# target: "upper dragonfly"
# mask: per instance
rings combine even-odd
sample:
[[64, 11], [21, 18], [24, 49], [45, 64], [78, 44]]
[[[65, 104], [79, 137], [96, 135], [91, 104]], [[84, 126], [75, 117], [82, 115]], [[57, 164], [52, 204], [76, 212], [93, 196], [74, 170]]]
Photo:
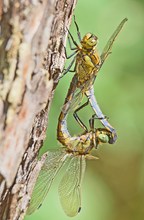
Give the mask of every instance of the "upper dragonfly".
[[[114, 32], [107, 43], [103, 50], [101, 55], [98, 54], [97, 49], [98, 38], [94, 35], [88, 32], [82, 39], [81, 37], [79, 29], [74, 16], [74, 21], [77, 29], [78, 37], [81, 45], [78, 45], [69, 31], [69, 35], [68, 39], [70, 44], [70, 48], [75, 52], [68, 57], [66, 53], [67, 60], [73, 56], [74, 56], [73, 60], [63, 74], [64, 76], [68, 72], [76, 72], [72, 80], [62, 111], [65, 112], [69, 111], [71, 108], [75, 109], [74, 116], [77, 121], [84, 130], [87, 131], [85, 126], [78, 116], [77, 112], [88, 104], [89, 102], [95, 113], [107, 130], [111, 131], [113, 138], [111, 144], [115, 142], [117, 138], [117, 135], [115, 130], [110, 124], [105, 116], [102, 112], [100, 108], [94, 95], [93, 85], [98, 72], [106, 59], [111, 52], [112, 47], [115, 40], [128, 18], [123, 19]], [[80, 105], [81, 100], [85, 94], [89, 100], [81, 106]], [[72, 48], [70, 38], [76, 47]], [[72, 71], [71, 68], [75, 61], [75, 67]], [[68, 101], [71, 103], [67, 105]]]
[[76, 215], [80, 212], [81, 208], [81, 186], [86, 166], [86, 159], [97, 159], [97, 157], [93, 156], [91, 152], [93, 149], [97, 148], [100, 143], [108, 143], [111, 137], [111, 133], [104, 128], [94, 128], [94, 116], [89, 120], [90, 124], [90, 131], [84, 134], [77, 136], [73, 137], [69, 135], [67, 138], [67, 131], [65, 135], [65, 130], [59, 130], [59, 135], [63, 140], [63, 147], [55, 151], [48, 151], [46, 154], [46, 158], [44, 163], [39, 174], [35, 185], [33, 191], [32, 196], [28, 210], [26, 214], [32, 214], [36, 209], [40, 207], [50, 188], [52, 183], [58, 172], [62, 167], [66, 168], [64, 175], [61, 180], [58, 189], [60, 201], [64, 211], [67, 215], [72, 217]]

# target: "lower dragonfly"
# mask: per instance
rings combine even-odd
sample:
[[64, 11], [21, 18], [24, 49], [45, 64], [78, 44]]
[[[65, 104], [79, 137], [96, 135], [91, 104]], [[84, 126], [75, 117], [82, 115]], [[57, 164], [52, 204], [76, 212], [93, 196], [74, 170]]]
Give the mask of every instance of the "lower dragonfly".
[[[111, 142], [113, 143], [117, 140], [117, 135], [115, 130], [110, 124], [105, 116], [102, 112], [100, 108], [94, 95], [93, 85], [98, 72], [106, 59], [111, 52], [112, 47], [115, 40], [125, 23], [128, 19], [127, 18], [123, 19], [114, 32], [107, 43], [103, 50], [101, 55], [98, 54], [96, 47], [98, 42], [98, 38], [94, 35], [90, 33], [87, 33], [82, 40], [79, 29], [74, 16], [74, 20], [76, 27], [80, 44], [79, 46], [69, 31], [68, 30], [69, 34], [68, 38], [71, 50], [75, 50], [74, 53], [69, 56], [68, 57], [66, 53], [66, 58], [68, 59], [75, 55], [74, 59], [72, 61], [68, 67], [63, 74], [64, 76], [68, 72], [76, 72], [72, 80], [67, 96], [65, 100], [65, 104], [62, 110], [64, 113], [68, 111], [68, 109], [74, 109], [74, 116], [77, 121], [83, 129], [87, 132], [87, 130], [85, 126], [77, 114], [78, 111], [90, 103], [90, 104], [94, 111], [97, 117], [105, 127], [108, 130], [112, 133], [112, 138]], [[88, 99], [88, 101], [81, 106], [80, 105], [82, 99], [85, 94]], [[74, 48], [72, 47], [70, 38], [76, 47]], [[73, 71], [71, 68], [75, 61], [75, 67]], [[66, 104], [70, 101], [70, 105]]]
[[64, 211], [68, 216], [72, 217], [76, 215], [80, 212], [81, 208], [81, 186], [84, 175], [85, 174], [86, 162], [87, 159], [96, 159], [98, 158], [92, 155], [92, 150], [97, 148], [99, 144], [104, 143], [109, 143], [109, 139], [111, 138], [111, 133], [104, 128], [97, 128], [99, 129], [94, 128], [94, 122], [95, 118], [93, 117], [89, 120], [90, 126], [90, 131], [84, 134], [77, 136], [72, 137], [72, 136], [67, 137], [67, 134], [65, 134], [65, 131], [60, 131], [58, 136], [62, 137], [63, 134], [63, 147], [58, 150], [54, 151], [48, 151], [46, 159], [42, 167], [33, 190], [32, 197], [30, 201], [30, 205], [27, 212], [28, 215], [32, 214], [36, 209], [40, 207], [50, 188], [58, 172], [62, 167], [66, 167], [66, 170], [61, 180], [58, 188], [59, 196], [62, 207]]

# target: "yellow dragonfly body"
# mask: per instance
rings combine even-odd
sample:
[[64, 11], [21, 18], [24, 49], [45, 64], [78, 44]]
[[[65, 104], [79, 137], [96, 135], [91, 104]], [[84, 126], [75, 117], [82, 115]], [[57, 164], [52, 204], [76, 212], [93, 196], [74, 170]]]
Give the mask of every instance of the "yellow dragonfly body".
[[42, 167], [33, 190], [32, 196], [29, 207], [27, 213], [29, 215], [33, 213], [36, 209], [40, 207], [50, 188], [59, 170], [63, 167], [65, 168], [64, 174], [60, 182], [58, 189], [59, 196], [62, 207], [64, 211], [68, 216], [72, 217], [76, 215], [80, 212], [81, 208], [81, 186], [85, 171], [86, 165], [86, 159], [96, 159], [98, 158], [92, 155], [92, 150], [97, 148], [100, 143], [108, 143], [111, 133], [104, 128], [94, 129], [94, 121], [93, 123], [94, 117], [90, 122], [91, 126], [91, 130], [84, 134], [78, 136], [70, 137], [65, 136], [65, 132], [63, 132], [63, 137], [65, 145], [59, 149], [54, 151], [47, 151], [46, 159]]
[[[33, 191], [32, 197], [28, 209], [27, 214], [31, 214], [38, 208], [39, 208], [46, 196], [51, 186], [54, 179], [59, 171], [63, 167], [65, 168], [65, 172], [60, 182], [58, 189], [60, 201], [64, 211], [67, 215], [72, 217], [76, 215], [80, 212], [81, 208], [81, 186], [85, 171], [87, 159], [96, 159], [96, 157], [92, 155], [93, 150], [97, 148], [100, 143], [114, 143], [116, 139], [116, 134], [115, 130], [109, 123], [101, 111], [98, 105], [94, 95], [93, 88], [93, 84], [96, 76], [103, 63], [110, 52], [110, 50], [114, 41], [127, 19], [124, 19], [118, 27], [110, 39], [103, 52], [101, 56], [99, 56], [96, 50], [97, 41], [97, 37], [91, 34], [86, 34], [82, 41], [80, 46], [77, 46], [76, 51], [76, 65], [75, 70], [76, 72], [73, 78], [63, 107], [59, 117], [57, 132], [57, 138], [63, 146], [57, 150], [53, 151], [48, 151], [46, 154], [46, 159], [40, 171], [35, 185]], [[76, 107], [79, 103], [83, 95], [87, 96], [89, 101], [97, 116], [101, 121], [105, 128], [95, 128], [94, 125], [95, 115], [89, 120], [90, 124], [90, 129], [89, 131], [78, 117], [77, 119], [79, 123], [86, 128], [84, 133], [77, 136], [71, 136], [67, 128], [67, 122], [66, 118], [71, 108]]]
[[[97, 102], [94, 92], [93, 85], [98, 72], [102, 66], [105, 60], [111, 52], [112, 47], [115, 40], [117, 36], [121, 30], [127, 20], [125, 17], [116, 29], [105, 46], [101, 55], [98, 54], [97, 49], [97, 44], [98, 40], [96, 36], [88, 32], [81, 41], [80, 33], [77, 25], [75, 21], [78, 32], [79, 39], [80, 41], [80, 45], [77, 44], [69, 31], [69, 34], [72, 40], [76, 47], [77, 48], [70, 48], [75, 50], [75, 53], [68, 57], [69, 58], [76, 54], [73, 60], [69, 66], [63, 74], [65, 74], [70, 71], [74, 61], [76, 61], [74, 70], [75, 74], [70, 85], [70, 87], [63, 106], [61, 114], [60, 114], [58, 127], [61, 127], [60, 123], [65, 123], [66, 123], [65, 119], [65, 115], [67, 115], [70, 109], [74, 109], [74, 116], [77, 121], [83, 129], [87, 132], [87, 129], [83, 123], [78, 116], [77, 112], [89, 103], [97, 116], [106, 129], [112, 133], [111, 143], [115, 142], [117, 138], [117, 135], [115, 130], [110, 124], [105, 116], [102, 112]], [[81, 106], [80, 105], [82, 99], [85, 94], [89, 100]], [[57, 139], [61, 142], [59, 138]], [[64, 118], [64, 122], [63, 121]]]

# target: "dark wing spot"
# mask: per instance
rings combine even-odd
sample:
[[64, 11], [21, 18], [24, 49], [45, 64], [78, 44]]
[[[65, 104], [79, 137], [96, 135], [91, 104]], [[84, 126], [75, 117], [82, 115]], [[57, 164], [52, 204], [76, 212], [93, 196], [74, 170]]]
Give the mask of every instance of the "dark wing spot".
[[81, 210], [81, 207], [79, 207], [78, 212], [79, 214]]
[[37, 209], [38, 209], [42, 206], [42, 202], [38, 207]]

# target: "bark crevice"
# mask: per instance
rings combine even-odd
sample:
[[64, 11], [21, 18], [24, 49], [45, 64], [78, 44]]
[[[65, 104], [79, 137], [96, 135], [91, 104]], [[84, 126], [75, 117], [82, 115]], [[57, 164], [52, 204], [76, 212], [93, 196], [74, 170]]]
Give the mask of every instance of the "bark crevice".
[[22, 3], [18, 0], [14, 2], [8, 0], [6, 5], [4, 0], [0, 7], [0, 23], [1, 27], [0, 46], [1, 61], [0, 62], [0, 219], [5, 220], [10, 220], [23, 219], [27, 208], [36, 176], [45, 158], [45, 155], [41, 161], [37, 163], [37, 156], [45, 138], [48, 120], [48, 115], [55, 88], [58, 84], [59, 78], [63, 69], [65, 59], [63, 45], [65, 45], [67, 35], [65, 29], [68, 28], [71, 21], [72, 13], [77, 0], [69, 0], [65, 1], [61, 0], [50, 0], [36, 1], [33, 5], [30, 0]]

